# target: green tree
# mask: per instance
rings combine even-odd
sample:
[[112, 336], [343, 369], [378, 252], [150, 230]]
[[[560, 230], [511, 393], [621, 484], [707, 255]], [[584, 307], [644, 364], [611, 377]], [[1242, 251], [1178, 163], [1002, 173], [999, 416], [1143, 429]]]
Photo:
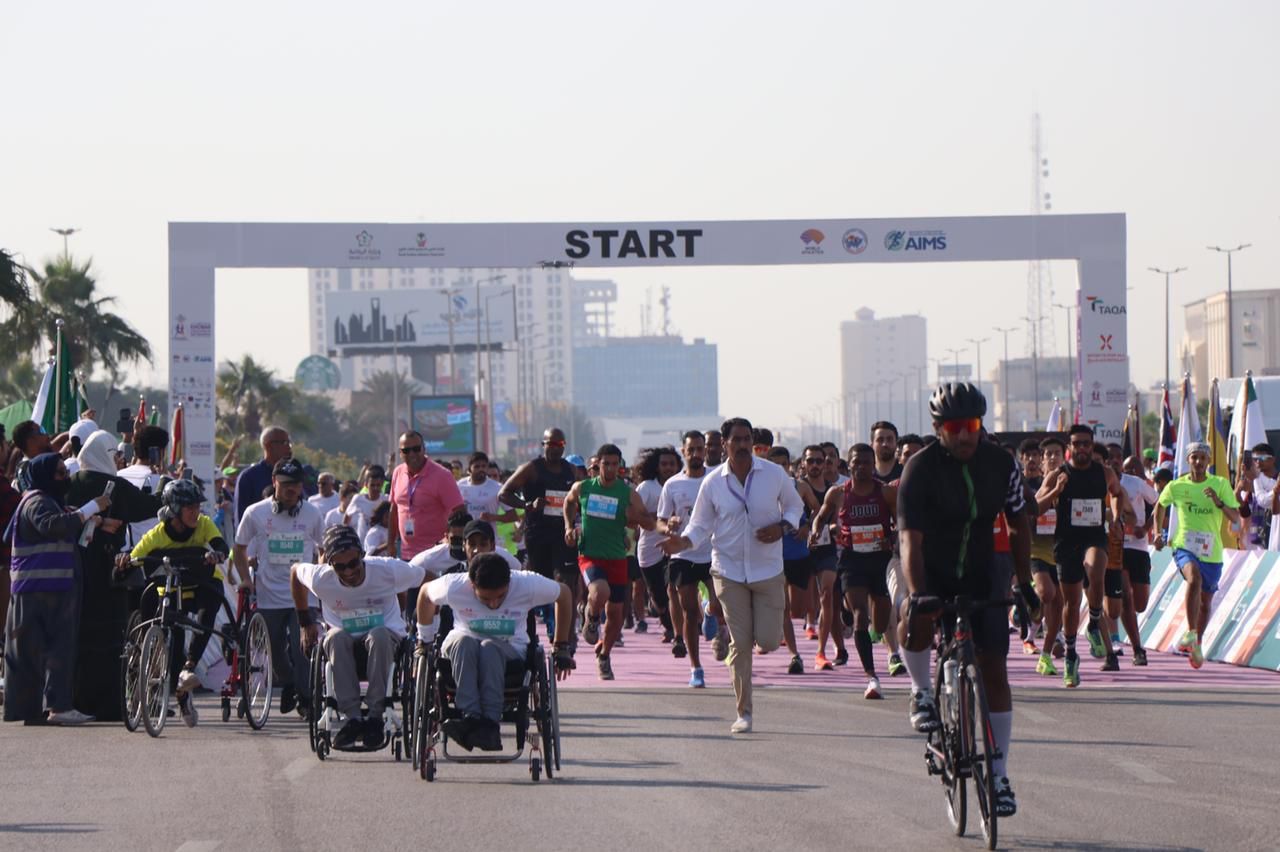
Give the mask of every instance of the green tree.
[[360, 390], [353, 393], [351, 408], [348, 414], [348, 421], [352, 431], [363, 436], [364, 445], [378, 448], [376, 455], [387, 458], [394, 447], [400, 431], [408, 426], [410, 398], [422, 392], [422, 387], [405, 372], [377, 371], [365, 380]]
[[250, 355], [244, 355], [239, 362], [225, 361], [217, 375], [217, 394], [220, 411], [218, 417], [218, 425], [231, 436], [246, 435], [256, 440], [263, 427], [271, 423], [281, 425], [293, 432], [306, 432], [311, 425], [305, 415], [296, 404], [299, 394], [292, 385], [278, 382], [273, 370], [260, 364]]

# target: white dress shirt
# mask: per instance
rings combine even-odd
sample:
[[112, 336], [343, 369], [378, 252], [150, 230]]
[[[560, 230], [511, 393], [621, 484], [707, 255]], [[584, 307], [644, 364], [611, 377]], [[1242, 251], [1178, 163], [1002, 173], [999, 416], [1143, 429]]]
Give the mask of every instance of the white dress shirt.
[[683, 533], [695, 549], [710, 538], [712, 573], [729, 580], [746, 583], [767, 580], [783, 571], [782, 539], [767, 544], [758, 542], [756, 531], [784, 520], [798, 527], [804, 506], [792, 480], [783, 468], [776, 464], [753, 456], [751, 469], [744, 484], [732, 472], [728, 462], [708, 473], [697, 497], [689, 524]]

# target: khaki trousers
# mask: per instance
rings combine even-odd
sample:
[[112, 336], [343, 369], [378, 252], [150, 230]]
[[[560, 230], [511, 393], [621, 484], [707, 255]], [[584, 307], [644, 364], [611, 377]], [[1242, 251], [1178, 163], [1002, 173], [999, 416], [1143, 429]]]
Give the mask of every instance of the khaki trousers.
[[752, 713], [752, 668], [753, 646], [758, 644], [764, 651], [774, 651], [780, 644], [785, 603], [785, 578], [781, 570], [776, 576], [755, 582], [744, 583], [713, 576], [715, 589], [723, 609], [731, 639], [727, 663], [731, 668], [739, 716]]

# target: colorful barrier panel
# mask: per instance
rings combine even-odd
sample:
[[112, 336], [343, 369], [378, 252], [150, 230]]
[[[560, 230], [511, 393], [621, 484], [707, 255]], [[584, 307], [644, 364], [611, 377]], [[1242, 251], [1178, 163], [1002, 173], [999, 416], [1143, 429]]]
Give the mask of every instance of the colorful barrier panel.
[[[1280, 672], [1280, 553], [1269, 551], [1245, 551], [1225, 550], [1222, 581], [1214, 600], [1209, 622], [1203, 633], [1202, 644], [1206, 659]], [[1185, 614], [1185, 582], [1172, 559], [1172, 551], [1167, 548], [1162, 551], [1152, 551], [1152, 583], [1150, 601], [1146, 612], [1139, 616], [1139, 628], [1144, 647], [1170, 652], [1187, 628]]]

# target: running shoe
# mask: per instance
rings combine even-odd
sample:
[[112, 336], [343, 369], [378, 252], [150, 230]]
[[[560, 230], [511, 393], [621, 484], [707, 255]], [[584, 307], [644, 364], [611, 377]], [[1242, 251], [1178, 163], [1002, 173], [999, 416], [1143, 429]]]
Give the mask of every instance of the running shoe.
[[296, 691], [293, 685], [287, 685], [282, 687], [280, 697], [280, 712], [283, 716], [293, 711], [297, 705], [297, 696]]
[[634, 626], [634, 620], [632, 614], [628, 613], [625, 617], [623, 627], [625, 629], [632, 629]]
[[1189, 630], [1185, 632], [1177, 643], [1176, 650], [1181, 653], [1189, 653], [1196, 641], [1196, 635], [1194, 631]]
[[634, 629], [636, 634], [646, 634], [648, 630], [648, 625], [646, 620], [642, 619], [637, 621]]
[[671, 649], [673, 657], [678, 658], [676, 659], [683, 658], [687, 655], [687, 650], [683, 638], [677, 637], [674, 641]]
[[864, 699], [873, 700], [878, 700], [883, 698], [880, 688], [879, 678], [873, 675], [868, 678], [867, 685], [864, 692]]
[[726, 627], [724, 630], [719, 630], [711, 643], [712, 650], [716, 661], [721, 662], [727, 659], [729, 649], [728, 632]]
[[797, 654], [792, 656], [787, 672], [790, 675], [796, 675], [803, 674], [804, 670], [802, 660], [800, 656]]
[[1053, 663], [1051, 655], [1043, 652], [1040, 656], [1035, 669], [1036, 674], [1049, 677], [1056, 677], [1060, 674]]
[[691, 669], [691, 674], [689, 682], [689, 686], [692, 688], [706, 688], [705, 679], [703, 669], [699, 667]]
[[1133, 666], [1147, 666], [1147, 655], [1145, 649], [1139, 647], [1134, 649], [1133, 654]]
[[1068, 688], [1076, 688], [1080, 685], [1079, 666], [1080, 660], [1078, 655], [1073, 653], [1065, 657], [1064, 686]]
[[837, 666], [846, 666], [850, 658], [846, 647], [838, 649], [833, 663]]
[[1190, 652], [1190, 665], [1195, 669], [1200, 669], [1204, 661], [1204, 657], [1198, 637], [1196, 637], [1192, 645]]
[[1115, 653], [1107, 654], [1104, 664], [1100, 667], [1100, 671], [1109, 672], [1119, 671], [1119, 661], [1117, 656]]
[[749, 733], [752, 729], [752, 719], [751, 714], [746, 713], [739, 716], [731, 726], [731, 733]]
[[194, 671], [184, 667], [177, 678], [176, 692], [180, 695], [185, 694], [197, 688], [200, 684], [200, 680]]
[[1032, 655], [1038, 653], [1038, 649], [1034, 641], [1027, 639], [1022, 642], [1023, 648], [1023, 653], [1026, 655]]
[[606, 681], [614, 680], [614, 674], [611, 667], [611, 662], [609, 656], [597, 654], [597, 666], [599, 679]]
[[188, 728], [194, 728], [198, 721], [198, 714], [194, 705], [190, 692], [188, 691], [180, 694], [177, 701], [182, 721]]
[[598, 617], [594, 618], [589, 617], [584, 620], [581, 633], [584, 641], [591, 645], [595, 645], [599, 640], [600, 625]]
[[704, 609], [702, 628], [702, 633], [705, 639], [709, 641], [713, 639], [717, 634], [718, 630], [718, 623], [715, 617]]
[[888, 672], [891, 677], [897, 677], [907, 674], [907, 670], [905, 665], [901, 658], [898, 654], [891, 654], [888, 661]]
[[806, 639], [811, 640], [816, 640], [818, 637], [818, 633], [816, 629], [812, 626], [806, 626], [805, 631], [805, 635]]
[[827, 659], [823, 653], [818, 653], [815, 657], [814, 664], [815, 670], [822, 671], [830, 671], [834, 669], [834, 666], [831, 661]]
[[871, 627], [868, 632], [872, 643], [877, 644], [882, 640], [883, 634]]
[[625, 643], [623, 637], [620, 633], [614, 644], [617, 647], [624, 647]]
[[911, 697], [909, 705], [909, 721], [914, 730], [921, 733], [928, 733], [938, 729], [940, 722], [932, 697], [922, 691], [914, 691]]
[[1010, 817], [1016, 814], [1017, 808], [1016, 798], [1007, 777], [1001, 777], [995, 785], [994, 811], [997, 817], [1002, 818]]
[[91, 715], [86, 715], [75, 709], [71, 709], [66, 711], [49, 713], [45, 721], [51, 725], [78, 725], [95, 721], [95, 717]]
[[1091, 656], [1097, 659], [1103, 659], [1106, 655], [1106, 647], [1100, 625], [1096, 622], [1091, 621], [1086, 630], [1086, 637], [1089, 643]]
[[664, 627], [663, 635], [661, 640], [663, 644], [671, 644], [675, 638], [674, 631], [670, 628]]
[[1065, 639], [1064, 634], [1060, 633], [1054, 640], [1051, 651], [1052, 655], [1055, 659], [1062, 659], [1065, 655]]

